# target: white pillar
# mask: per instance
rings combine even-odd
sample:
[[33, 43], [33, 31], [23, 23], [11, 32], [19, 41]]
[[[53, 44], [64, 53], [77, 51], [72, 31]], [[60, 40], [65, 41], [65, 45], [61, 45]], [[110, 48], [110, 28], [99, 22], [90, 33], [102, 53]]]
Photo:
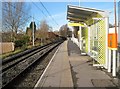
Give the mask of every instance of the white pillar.
[[108, 72], [111, 72], [111, 50], [109, 48], [109, 56], [108, 60], [109, 58], [108, 63]]
[[90, 27], [88, 27], [88, 53], [90, 53]]
[[112, 72], [112, 76], [114, 76], [115, 78], [116, 74], [116, 50], [113, 50], [113, 65]]
[[117, 73], [119, 71], [120, 61], [120, 54], [118, 50], [117, 52]]
[[80, 51], [82, 49], [81, 46], [81, 36], [82, 38], [81, 34], [82, 36], [81, 31], [81, 26], [79, 26], [79, 32], [80, 30], [79, 39], [79, 43]]
[[104, 55], [106, 55], [105, 64], [105, 68], [108, 69], [108, 60], [109, 62], [108, 53], [108, 37], [109, 25], [109, 18], [107, 16], [105, 19], [106, 31], [106, 43], [105, 41], [106, 45], [106, 48], [105, 46], [106, 50], [106, 54]]

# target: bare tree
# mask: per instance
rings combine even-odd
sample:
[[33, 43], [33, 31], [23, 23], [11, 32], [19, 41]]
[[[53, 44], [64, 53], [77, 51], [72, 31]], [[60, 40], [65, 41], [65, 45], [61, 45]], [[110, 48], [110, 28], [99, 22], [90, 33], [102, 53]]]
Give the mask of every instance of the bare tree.
[[19, 29], [25, 26], [29, 19], [29, 18], [28, 14], [25, 13], [28, 13], [28, 10], [26, 6], [25, 2], [2, 2], [2, 15], [3, 29], [2, 29], [4, 33], [7, 29], [7, 31], [11, 31], [11, 37], [13, 38], [12, 41], [16, 39], [17, 35]]
[[68, 33], [68, 29], [69, 30], [67, 26], [67, 23], [66, 25], [62, 25], [59, 30], [60, 31], [60, 35], [64, 37], [67, 37]]
[[41, 38], [45, 41], [48, 35], [49, 27], [49, 26], [46, 21], [47, 20], [42, 20], [40, 26]]

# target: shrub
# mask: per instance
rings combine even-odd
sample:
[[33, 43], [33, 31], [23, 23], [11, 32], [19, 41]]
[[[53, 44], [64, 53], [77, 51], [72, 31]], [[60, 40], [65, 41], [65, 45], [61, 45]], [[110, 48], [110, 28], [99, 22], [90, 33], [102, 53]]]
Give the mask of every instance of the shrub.
[[28, 42], [29, 42], [29, 37], [28, 36], [24, 36], [20, 39], [15, 41], [15, 47], [26, 47]]
[[16, 40], [15, 43], [15, 47], [21, 47], [25, 45], [26, 44], [25, 40]]
[[22, 41], [23, 40], [27, 43], [31, 40], [29, 39], [30, 37], [25, 35], [25, 36], [22, 37]]

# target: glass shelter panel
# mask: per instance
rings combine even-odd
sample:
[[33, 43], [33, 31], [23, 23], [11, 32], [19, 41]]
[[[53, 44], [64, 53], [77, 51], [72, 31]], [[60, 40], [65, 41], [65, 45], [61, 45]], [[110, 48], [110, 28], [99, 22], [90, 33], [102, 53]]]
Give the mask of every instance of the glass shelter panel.
[[90, 31], [91, 29], [90, 33], [91, 31], [90, 38], [90, 48], [93, 58], [97, 60], [97, 62], [99, 62], [101, 64], [105, 64], [105, 60], [106, 56], [105, 54], [106, 52], [105, 48], [106, 50], [106, 36], [105, 38], [106, 33], [105, 26], [105, 20], [103, 19], [104, 20], [99, 20], [95, 23], [92, 25], [91, 24]]
[[99, 55], [98, 56], [98, 60], [100, 64], [105, 64], [105, 62], [106, 54], [105, 56], [106, 50], [106, 39], [105, 35], [106, 35], [105, 25], [105, 21], [104, 20], [100, 20], [99, 23], [99, 28], [98, 41], [98, 49]]

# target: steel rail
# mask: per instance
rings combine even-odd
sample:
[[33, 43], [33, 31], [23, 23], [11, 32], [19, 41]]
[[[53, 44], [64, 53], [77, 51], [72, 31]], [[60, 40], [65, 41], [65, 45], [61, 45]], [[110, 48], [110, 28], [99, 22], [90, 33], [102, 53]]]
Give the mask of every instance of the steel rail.
[[15, 80], [28, 69], [33, 65], [42, 57], [46, 55], [46, 53], [51, 52], [49, 51], [53, 49], [61, 43], [63, 42], [59, 42], [59, 43], [54, 44], [48, 47], [47, 49], [47, 46], [45, 50], [44, 48], [44, 52], [39, 56], [35, 59], [33, 60], [35, 61], [33, 61], [29, 64], [21, 71], [17, 74], [11, 79], [10, 78], [8, 82], [7, 80], [7, 83], [2, 86], [2, 89], [7, 87], [11, 87], [8, 85], [13, 84], [11, 83]]

